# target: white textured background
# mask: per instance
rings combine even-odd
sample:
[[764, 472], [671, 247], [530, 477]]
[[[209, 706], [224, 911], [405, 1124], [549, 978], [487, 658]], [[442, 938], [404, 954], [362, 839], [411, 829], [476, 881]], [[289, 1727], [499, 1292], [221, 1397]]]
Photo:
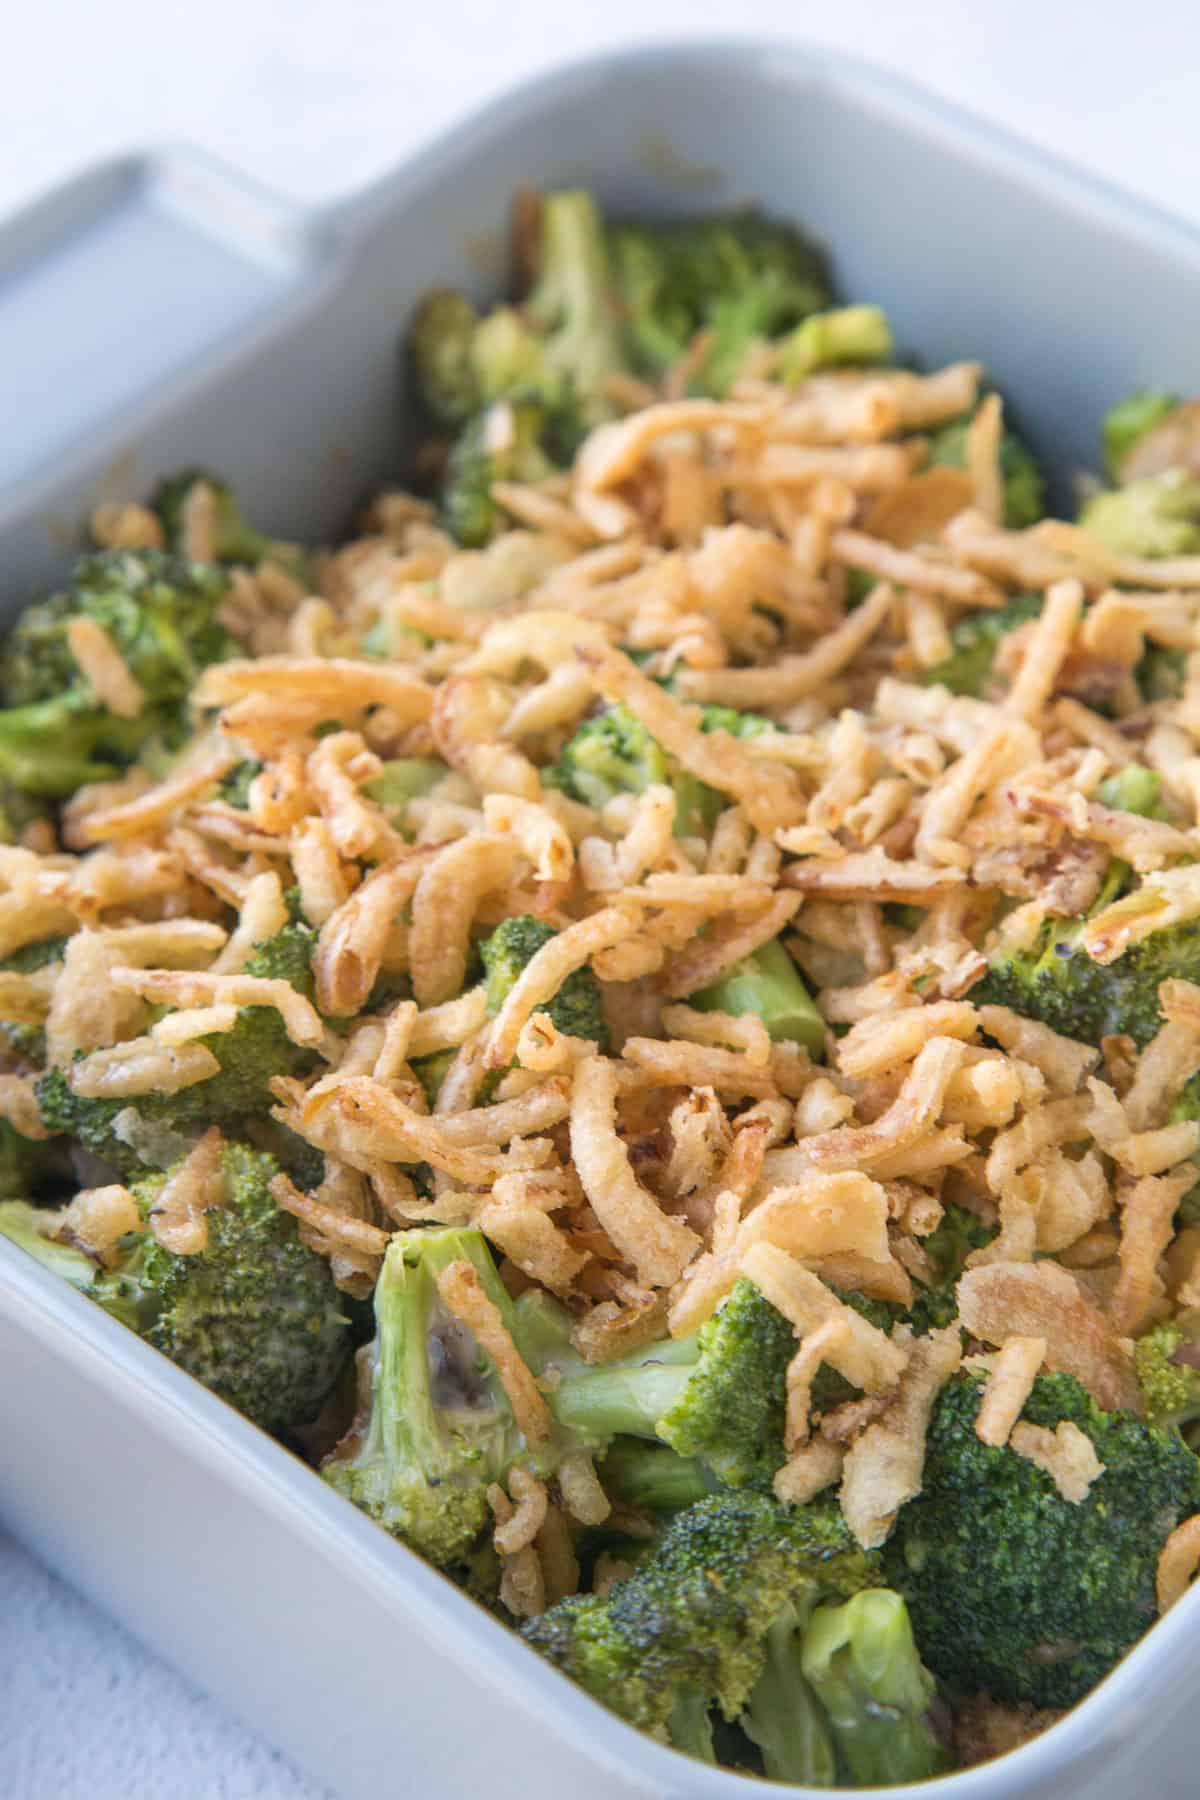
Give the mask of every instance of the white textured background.
[[[145, 143], [190, 139], [292, 196], [325, 200], [366, 182], [477, 100], [525, 73], [598, 46], [719, 27], [722, 15], [687, 0], [506, 0], [431, 0], [273, 0], [13, 0], [5, 14], [4, 99], [0, 122], [0, 216], [97, 157]], [[731, 28], [805, 37], [872, 56], [1023, 135], [1183, 214], [1200, 220], [1200, 134], [1196, 87], [1200, 56], [1200, 13], [1187, 0], [846, 0], [820, 7], [802, 0], [742, 0], [724, 14]], [[324, 1792], [0, 1537], [0, 1800], [320, 1800]], [[407, 1770], [407, 1787], [434, 1800], [452, 1800], [434, 1770]]]

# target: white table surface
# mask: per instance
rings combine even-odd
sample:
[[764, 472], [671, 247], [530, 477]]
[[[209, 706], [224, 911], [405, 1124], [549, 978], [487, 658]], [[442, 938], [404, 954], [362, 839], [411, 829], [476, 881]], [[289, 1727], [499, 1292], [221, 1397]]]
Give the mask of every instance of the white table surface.
[[[603, 7], [551, 0], [442, 0], [420, 8], [405, 0], [105, 0], [31, 0], [6, 14], [4, 103], [0, 133], [0, 217], [96, 158], [141, 144], [188, 139], [233, 162], [282, 192], [321, 201], [361, 185], [484, 95], [535, 69], [598, 46], [679, 34], [723, 16], [743, 31], [803, 36], [873, 57], [1040, 143], [1184, 215], [1200, 220], [1200, 139], [1195, 108], [1200, 16], [1187, 0], [841, 0], [834, 6], [754, 0], [707, 13], [692, 0], [605, 0]], [[10, 1542], [0, 1537], [0, 1798], [16, 1800], [318, 1800], [325, 1792], [168, 1669]], [[451, 1800], [434, 1770], [408, 1770], [410, 1791]]]

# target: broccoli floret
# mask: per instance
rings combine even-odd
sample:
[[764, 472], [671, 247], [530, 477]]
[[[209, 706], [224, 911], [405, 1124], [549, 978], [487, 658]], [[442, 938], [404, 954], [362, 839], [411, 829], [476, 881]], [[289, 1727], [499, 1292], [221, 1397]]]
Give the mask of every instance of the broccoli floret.
[[514, 1326], [513, 1306], [482, 1236], [474, 1230], [431, 1229], [398, 1233], [391, 1240], [375, 1290], [376, 1335], [366, 1357], [367, 1392], [352, 1430], [322, 1467], [324, 1479], [393, 1534], [443, 1569], [459, 1566], [467, 1559], [490, 1515], [485, 1491], [490, 1483], [503, 1480], [516, 1461], [543, 1466], [524, 1443], [494, 1364], [440, 1297], [437, 1277], [454, 1262], [468, 1261], [511, 1331]]
[[0, 1234], [30, 1255], [51, 1273], [65, 1280], [82, 1292], [91, 1292], [100, 1267], [92, 1258], [73, 1245], [58, 1241], [52, 1234], [58, 1224], [57, 1214], [22, 1200], [10, 1199], [0, 1202]]
[[[137, 1174], [145, 1165], [137, 1144], [142, 1133], [128, 1130], [131, 1118], [145, 1127], [165, 1126], [177, 1134], [267, 1115], [273, 1102], [269, 1084], [273, 1076], [305, 1074], [313, 1065], [315, 1053], [292, 1043], [275, 1006], [243, 1006], [232, 1029], [201, 1040], [221, 1064], [219, 1072], [172, 1095], [150, 1095], [136, 1102], [81, 1096], [73, 1091], [66, 1070], [51, 1068], [37, 1083], [38, 1107], [46, 1127], [75, 1139], [125, 1177]], [[309, 999], [315, 990], [310, 965], [316, 934], [306, 924], [289, 924], [255, 951], [244, 966], [246, 975], [286, 981]]]
[[783, 1609], [850, 1594], [871, 1583], [877, 1560], [856, 1548], [835, 1505], [784, 1509], [762, 1494], [739, 1493], [706, 1498], [675, 1517], [648, 1558], [606, 1597], [585, 1596], [564, 1600], [524, 1627], [524, 1639], [609, 1708], [639, 1727], [665, 1736], [675, 1707], [683, 1700], [694, 1719], [696, 1706], [714, 1705], [731, 1721], [739, 1716], [764, 1667], [766, 1634]]
[[160, 482], [150, 502], [162, 525], [169, 549], [178, 554], [184, 554], [185, 532], [185, 506], [191, 492], [202, 483], [212, 497], [214, 537], [213, 554], [216, 563], [255, 566], [265, 560], [273, 561], [300, 580], [307, 579], [307, 558], [299, 546], [268, 537], [249, 525], [229, 484], [213, 473], [199, 468], [188, 468]]
[[481, 390], [472, 350], [480, 320], [477, 311], [465, 296], [451, 289], [430, 291], [421, 302], [409, 328], [407, 348], [419, 397], [432, 422], [451, 429], [461, 426], [480, 408]]
[[1135, 1342], [1135, 1368], [1147, 1418], [1152, 1425], [1166, 1429], [1190, 1426], [1200, 1418], [1200, 1351], [1194, 1321], [1176, 1319], [1160, 1323]]
[[1125, 463], [1134, 447], [1154, 428], [1161, 424], [1174, 410], [1177, 404], [1176, 397], [1160, 390], [1140, 390], [1126, 397], [1105, 414], [1102, 424], [1103, 459], [1106, 470], [1114, 481], [1121, 481]]
[[923, 1780], [950, 1769], [954, 1759], [930, 1715], [936, 1700], [936, 1683], [920, 1659], [904, 1599], [888, 1589], [865, 1589], [840, 1605], [818, 1606], [803, 1632], [802, 1669], [828, 1719], [841, 1766], [855, 1786], [874, 1787]]
[[[675, 835], [682, 837], [708, 834], [726, 803], [723, 795], [678, 766], [630, 709], [617, 703], [586, 719], [563, 749], [557, 762], [542, 769], [542, 782], [598, 809], [621, 792], [641, 793], [652, 784], [671, 785], [676, 795]], [[714, 705], [700, 707], [698, 723], [704, 732], [726, 731], [738, 738], [751, 738], [773, 730], [773, 722], [763, 716]]]
[[611, 292], [611, 272], [602, 221], [592, 196], [579, 190], [546, 195], [538, 206], [535, 283], [520, 308], [501, 306], [481, 318], [465, 297], [444, 291], [430, 295], [418, 311], [408, 338], [418, 390], [433, 421], [455, 432], [440, 490], [445, 527], [464, 545], [485, 544], [502, 522], [490, 494], [496, 481], [537, 481], [569, 462], [587, 429], [611, 415], [607, 377], [627, 367]]
[[846, 364], [853, 365], [867, 364], [887, 358], [893, 350], [893, 338], [887, 317], [880, 307], [869, 305], [853, 305], [811, 315], [779, 344], [776, 373], [784, 382], [795, 383], [822, 368]]
[[720, 1011], [736, 1015], [752, 1013], [762, 1019], [773, 1041], [798, 1041], [814, 1058], [823, 1056], [826, 1027], [790, 955], [780, 940], [775, 939], [743, 959], [714, 984], [688, 996], [688, 1004], [703, 1011]]
[[954, 1322], [958, 1312], [955, 1288], [971, 1252], [985, 1247], [996, 1235], [997, 1227], [953, 1202], [947, 1202], [942, 1217], [934, 1231], [922, 1241], [922, 1247], [932, 1263], [935, 1273], [934, 1285], [919, 1291], [912, 1307], [903, 1318], [918, 1335], [942, 1329]]
[[237, 647], [217, 621], [217, 612], [226, 589], [226, 577], [218, 570], [153, 551], [110, 551], [87, 556], [77, 564], [69, 588], [23, 610], [8, 639], [0, 671], [0, 691], [7, 706], [22, 708], [40, 701], [57, 700], [69, 692], [91, 699], [68, 644], [70, 622], [80, 616], [94, 621], [106, 632], [146, 696], [147, 705], [139, 720], [117, 723], [141, 726], [141, 737], [149, 735], [147, 727], [160, 728], [165, 716], [181, 728], [188, 696], [199, 672], [208, 664], [236, 653]]
[[[1097, 1046], [1104, 1034], [1129, 1033], [1142, 1048], [1161, 1024], [1157, 990], [1160, 981], [1175, 976], [1190, 980], [1200, 963], [1200, 928], [1188, 924], [1169, 928], [1139, 940], [1111, 964], [1099, 965], [1079, 942], [1085, 919], [1046, 920], [1031, 947], [994, 954], [984, 978], [971, 992], [978, 1004], [1000, 1004], [1050, 1025], [1061, 1033]], [[1160, 819], [1166, 815], [1160, 799], [1161, 781], [1154, 772], [1135, 762], [1100, 784], [1096, 799], [1109, 807]], [[1118, 900], [1129, 880], [1129, 865], [1113, 858], [1089, 918]]]
[[1116, 552], [1137, 557], [1165, 557], [1190, 554], [1200, 549], [1200, 476], [1178, 467], [1128, 482], [1120, 488], [1099, 493], [1086, 502], [1079, 515], [1079, 526]]
[[672, 765], [665, 752], [633, 712], [623, 705], [613, 705], [586, 719], [564, 747], [557, 762], [541, 771], [543, 784], [564, 791], [572, 798], [599, 809], [620, 792], [642, 792], [653, 784], [670, 784]]
[[[185, 738], [188, 700], [197, 675], [206, 664], [234, 653], [237, 647], [215, 620], [226, 582], [221, 572], [148, 551], [109, 552], [84, 558], [77, 566], [69, 589], [26, 607], [8, 638], [0, 664], [0, 693], [7, 706], [0, 714], [0, 786], [10, 833], [37, 802], [65, 798], [87, 783], [111, 778], [154, 745], [177, 747]], [[119, 652], [144, 694], [144, 704], [135, 718], [118, 717], [97, 700], [68, 647], [70, 624], [77, 617], [98, 623]]]
[[[279, 1168], [273, 1158], [232, 1141], [222, 1147], [223, 1196], [204, 1213], [208, 1242], [201, 1252], [184, 1256], [167, 1251], [148, 1231], [123, 1238], [116, 1267], [102, 1271], [91, 1289], [92, 1297], [178, 1365], [265, 1430], [277, 1434], [310, 1422], [318, 1413], [343, 1368], [350, 1349], [347, 1318], [326, 1259], [302, 1244], [294, 1217], [278, 1208], [268, 1189]], [[148, 1216], [165, 1179], [154, 1175], [134, 1190]]]
[[611, 270], [602, 217], [591, 194], [579, 190], [548, 194], [541, 201], [536, 257], [536, 281], [524, 304], [524, 315], [539, 335], [545, 361], [561, 392], [570, 396], [585, 426], [600, 421], [612, 412], [605, 390], [606, 378], [626, 367], [611, 290]]
[[606, 1445], [613, 1437], [630, 1436], [663, 1442], [681, 1457], [698, 1461], [727, 1487], [765, 1486], [784, 1460], [783, 1431], [786, 1402], [786, 1368], [796, 1346], [791, 1325], [748, 1280], [741, 1280], [699, 1331], [688, 1338], [659, 1340], [621, 1359], [593, 1366], [585, 1363], [569, 1346], [567, 1316], [543, 1295], [524, 1295], [516, 1305], [521, 1347], [532, 1367], [552, 1383], [551, 1407], [560, 1426], [594, 1449]]
[[[486, 999], [488, 1016], [495, 1016], [524, 968], [544, 945], [557, 935], [553, 927], [528, 915], [516, 915], [505, 920], [480, 946], [486, 978]], [[570, 973], [546, 1009], [559, 1032], [593, 1040], [604, 1050], [608, 1044], [608, 1032], [603, 1016], [600, 985], [591, 969], [583, 967]]]
[[538, 402], [499, 400], [466, 424], [450, 449], [441, 491], [441, 517], [446, 529], [464, 546], [477, 547], [486, 544], [505, 521], [490, 494], [495, 482], [538, 482], [553, 472], [555, 465], [542, 444], [552, 428], [546, 408]]
[[[1002, 434], [999, 456], [1004, 502], [1004, 524], [1011, 529], [1027, 528], [1040, 520], [1045, 514], [1045, 482], [1041, 469], [1029, 448], [1017, 434], [1007, 430]], [[930, 436], [928, 457], [930, 465], [965, 468], [966, 440], [970, 419], [959, 419], [939, 428]]]
[[727, 391], [755, 340], [775, 338], [830, 305], [831, 296], [824, 256], [799, 232], [751, 210], [665, 224], [634, 223], [615, 226], [611, 235], [615, 276], [635, 365], [653, 375], [661, 374], [682, 355], [699, 332], [712, 333], [710, 348], [692, 377], [691, 392], [721, 396]]
[[993, 685], [993, 667], [998, 649], [1006, 636], [1039, 615], [1042, 605], [1041, 595], [1021, 594], [1000, 608], [965, 613], [951, 629], [952, 655], [925, 672], [922, 679], [929, 684], [944, 686], [954, 693], [977, 698], [987, 697]]
[[1047, 1024], [1061, 1034], [1097, 1046], [1105, 1035], [1129, 1034], [1141, 1049], [1161, 1025], [1157, 987], [1172, 976], [1194, 981], [1200, 968], [1200, 925], [1190, 923], [1167, 928], [1138, 941], [1111, 963], [1100, 965], [1079, 943], [1081, 920], [1046, 921], [1032, 948], [1005, 952], [994, 957], [984, 978], [970, 991], [976, 1004], [1000, 1004]]
[[1138, 1639], [1155, 1617], [1155, 1568], [1163, 1543], [1177, 1523], [1200, 1508], [1200, 1463], [1177, 1435], [1155, 1429], [1130, 1415], [1101, 1412], [1073, 1376], [1039, 1375], [1022, 1416], [1050, 1430], [1067, 1419], [1089, 1436], [1104, 1470], [1080, 1503], [1067, 1503], [1047, 1473], [1011, 1448], [984, 1445], [974, 1431], [984, 1381], [974, 1374], [960, 1374], [947, 1385], [935, 1406], [926, 1449], [922, 1494], [902, 1509], [884, 1561], [890, 1583], [906, 1596], [924, 1658], [936, 1675], [964, 1694], [984, 1690], [1000, 1701], [1067, 1707], [1087, 1693]]
[[138, 754], [149, 735], [142, 719], [124, 720], [96, 707], [82, 690], [72, 689], [57, 698], [0, 710], [0, 774], [8, 836], [39, 812], [31, 803], [66, 798], [87, 783], [115, 778]]

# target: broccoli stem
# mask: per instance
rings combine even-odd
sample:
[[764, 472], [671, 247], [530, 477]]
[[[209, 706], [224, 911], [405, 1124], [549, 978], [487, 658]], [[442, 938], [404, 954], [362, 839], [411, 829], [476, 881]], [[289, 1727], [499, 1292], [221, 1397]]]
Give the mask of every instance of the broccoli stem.
[[448, 772], [447, 765], [436, 757], [412, 757], [388, 760], [384, 763], [380, 774], [365, 785], [364, 791], [386, 810], [404, 811], [410, 801], [426, 796]]
[[678, 1696], [669, 1718], [667, 1728], [672, 1746], [697, 1760], [716, 1765], [717, 1760], [714, 1744], [711, 1706], [702, 1694], [689, 1690]]
[[779, 374], [785, 382], [795, 383], [819, 369], [836, 365], [871, 363], [892, 354], [893, 340], [887, 317], [879, 307], [872, 305], [854, 305], [810, 315], [780, 344]]
[[644, 1356], [584, 1368], [564, 1376], [554, 1392], [552, 1403], [556, 1418], [564, 1428], [600, 1441], [609, 1436], [654, 1437], [657, 1422], [683, 1398], [694, 1372], [697, 1356], [696, 1338], [656, 1342]]
[[1131, 763], [1115, 774], [1102, 781], [1096, 791], [1097, 801], [1111, 809], [1127, 811], [1145, 817], [1161, 816], [1159, 809], [1159, 799], [1162, 782], [1158, 773], [1140, 764]]
[[611, 1499], [659, 1513], [676, 1512], [704, 1498], [713, 1491], [714, 1485], [697, 1459], [683, 1457], [664, 1445], [624, 1436], [615, 1442], [599, 1467], [600, 1480]]
[[688, 1004], [703, 1011], [721, 1011], [736, 1015], [752, 1012], [762, 1019], [773, 1041], [797, 1041], [813, 1056], [819, 1058], [824, 1050], [825, 1025], [791, 958], [778, 938], [765, 945], [740, 962], [716, 983], [688, 997]]
[[772, 1780], [824, 1788], [834, 1786], [837, 1775], [836, 1755], [824, 1714], [802, 1669], [803, 1620], [794, 1604], [788, 1603], [768, 1632], [764, 1643], [765, 1663], [739, 1722], [742, 1729], [761, 1751], [765, 1775]]
[[44, 1226], [54, 1222], [52, 1216], [23, 1201], [12, 1200], [0, 1204], [0, 1234], [30, 1255], [49, 1272], [62, 1278], [81, 1291], [86, 1292], [93, 1286], [98, 1272], [96, 1263], [81, 1251], [70, 1245], [57, 1242], [45, 1232]]
[[828, 1718], [842, 1765], [856, 1786], [886, 1786], [929, 1778], [950, 1767], [950, 1754], [929, 1721], [929, 1710], [936, 1693], [935, 1683], [919, 1658], [904, 1600], [889, 1589], [867, 1589], [840, 1606], [822, 1606], [813, 1613], [803, 1636], [802, 1667]]

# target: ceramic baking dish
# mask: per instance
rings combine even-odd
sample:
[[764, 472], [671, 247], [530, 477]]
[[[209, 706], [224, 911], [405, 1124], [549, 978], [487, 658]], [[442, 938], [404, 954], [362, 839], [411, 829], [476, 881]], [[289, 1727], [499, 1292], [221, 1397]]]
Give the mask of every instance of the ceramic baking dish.
[[[901, 343], [939, 362], [967, 353], [985, 358], [1038, 449], [1061, 469], [1087, 458], [1103, 408], [1141, 382], [1200, 392], [1200, 237], [857, 62], [799, 46], [727, 41], [599, 56], [529, 83], [471, 117], [371, 190], [330, 211], [304, 214], [186, 152], [131, 158], [87, 174], [0, 232], [0, 530], [6, 593], [15, 599], [59, 573], [97, 499], [129, 496], [180, 463], [209, 463], [227, 472], [256, 522], [282, 534], [320, 539], [343, 530], [359, 497], [403, 466], [398, 336], [415, 296], [435, 281], [488, 289], [501, 269], [506, 201], [520, 180], [594, 186], [612, 206], [678, 211], [751, 199], [802, 220], [831, 244], [842, 289], [886, 305]], [[289, 1456], [102, 1313], [0, 1240], [0, 1519], [48, 1562], [349, 1800], [485, 1791], [491, 1800], [710, 1800], [751, 1791], [747, 1779], [687, 1762], [612, 1718]], [[949, 1800], [1194, 1794], [1185, 1709], [1200, 1687], [1190, 1660], [1200, 1627], [1200, 1592], [1184, 1600], [1098, 1691], [1041, 1740], [998, 1762], [937, 1784]]]

